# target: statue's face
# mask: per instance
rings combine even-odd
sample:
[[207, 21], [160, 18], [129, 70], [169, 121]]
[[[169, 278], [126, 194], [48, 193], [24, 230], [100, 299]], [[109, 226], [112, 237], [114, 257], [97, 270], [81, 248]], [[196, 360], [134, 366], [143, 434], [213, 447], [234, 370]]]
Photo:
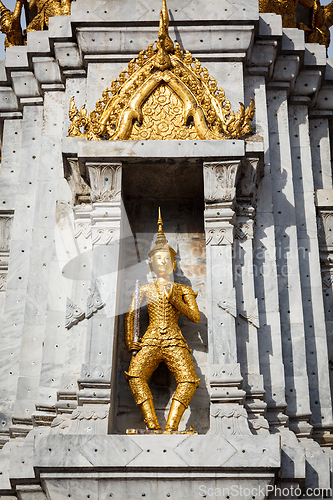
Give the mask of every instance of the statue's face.
[[151, 263], [152, 270], [154, 271], [157, 276], [170, 276], [175, 269], [175, 263], [170, 254], [169, 250], [160, 250], [153, 255]]

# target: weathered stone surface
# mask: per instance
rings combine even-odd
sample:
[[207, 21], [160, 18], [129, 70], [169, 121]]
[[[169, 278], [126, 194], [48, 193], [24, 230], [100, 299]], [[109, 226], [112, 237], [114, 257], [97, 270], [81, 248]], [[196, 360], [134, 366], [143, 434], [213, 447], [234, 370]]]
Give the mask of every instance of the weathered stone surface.
[[[202, 498], [234, 485], [250, 488], [271, 484], [330, 488], [331, 456], [318, 445], [331, 446], [332, 423], [330, 362], [333, 357], [333, 223], [333, 208], [330, 129], [333, 109], [332, 60], [327, 59], [324, 46], [305, 43], [303, 30], [283, 28], [280, 15], [258, 13], [258, 1], [208, 0], [168, 0], [171, 38], [201, 60], [236, 112], [241, 101], [248, 107], [251, 97], [255, 100], [254, 134], [242, 140], [204, 141], [95, 141], [67, 136], [69, 101], [74, 94], [78, 110], [85, 104], [88, 114], [127, 63], [157, 38], [159, 8], [155, 0], [78, 0], [72, 3], [72, 15], [50, 17], [49, 30], [28, 33], [26, 46], [8, 48], [0, 67], [1, 170], [0, 175], [0, 337], [1, 341], [0, 394], [0, 498], [31, 500], [82, 498], [129, 498]], [[179, 425], [182, 433], [193, 424], [198, 435], [125, 435], [126, 430], [144, 428], [139, 408], [135, 405], [124, 375], [131, 360], [123, 342], [123, 319], [137, 278], [141, 284], [155, 280], [148, 266], [148, 254], [155, 237], [157, 206], [161, 206], [166, 236], [178, 255], [175, 281], [192, 286], [196, 293], [202, 321], [194, 325], [182, 317], [179, 324], [191, 350], [200, 384]], [[150, 381], [158, 420], [164, 428], [176, 383], [162, 365]], [[141, 333], [148, 325], [143, 311]]]

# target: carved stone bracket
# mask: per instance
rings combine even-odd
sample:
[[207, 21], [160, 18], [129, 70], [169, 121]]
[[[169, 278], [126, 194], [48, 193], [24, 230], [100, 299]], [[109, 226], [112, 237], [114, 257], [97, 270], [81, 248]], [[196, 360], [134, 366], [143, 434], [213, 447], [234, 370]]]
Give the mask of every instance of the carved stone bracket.
[[95, 163], [87, 163], [87, 166], [89, 174], [91, 187], [91, 198], [93, 202], [117, 201], [121, 201], [121, 173], [122, 163]]
[[259, 435], [268, 435], [269, 433], [269, 424], [267, 420], [262, 416], [257, 417], [259, 418], [249, 418], [248, 422], [251, 430], [252, 434]]
[[236, 189], [236, 181], [239, 170], [240, 161], [227, 161], [223, 162], [204, 162], [204, 177], [205, 199], [205, 203], [214, 203], [231, 202], [235, 199]]
[[211, 246], [230, 245], [233, 241], [233, 237], [235, 218], [235, 214], [233, 208], [235, 203], [236, 189], [236, 183], [239, 173], [240, 160], [235, 161], [215, 162], [205, 162], [203, 166], [204, 176], [205, 218], [206, 240], [206, 244]]
[[83, 203], [90, 203], [90, 186], [89, 186], [85, 168], [80, 166], [79, 162], [77, 158], [68, 158], [64, 165], [64, 175], [71, 189], [73, 198], [72, 197], [73, 206]]
[[67, 297], [66, 308], [66, 319], [65, 326], [68, 330], [69, 329], [83, 319], [84, 319], [85, 315], [84, 311], [83, 311], [68, 298]]
[[105, 305], [105, 304], [102, 300], [99, 292], [97, 288], [96, 286], [93, 292], [89, 287], [88, 292], [87, 303], [86, 318], [88, 319], [95, 313], [100, 309], [102, 309]]

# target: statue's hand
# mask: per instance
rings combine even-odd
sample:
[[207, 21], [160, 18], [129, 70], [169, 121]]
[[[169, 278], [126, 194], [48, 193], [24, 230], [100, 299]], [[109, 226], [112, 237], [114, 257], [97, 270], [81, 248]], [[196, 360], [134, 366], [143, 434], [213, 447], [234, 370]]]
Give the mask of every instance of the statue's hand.
[[136, 342], [133, 341], [129, 346], [129, 351], [137, 351], [141, 350], [142, 346], [140, 341]]
[[166, 288], [165, 291], [166, 296], [168, 299], [169, 300], [171, 299], [172, 300], [174, 288], [172, 283], [169, 283]]

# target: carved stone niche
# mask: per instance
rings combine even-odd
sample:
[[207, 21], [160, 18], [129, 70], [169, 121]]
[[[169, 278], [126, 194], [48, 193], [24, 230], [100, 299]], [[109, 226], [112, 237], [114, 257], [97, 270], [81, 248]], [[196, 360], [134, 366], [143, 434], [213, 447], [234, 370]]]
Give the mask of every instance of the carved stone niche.
[[68, 158], [64, 163], [64, 175], [71, 189], [73, 198], [72, 198], [74, 206], [84, 203], [90, 203], [90, 190], [89, 177], [85, 165], [80, 165], [78, 158], [72, 157], [74, 158]]

